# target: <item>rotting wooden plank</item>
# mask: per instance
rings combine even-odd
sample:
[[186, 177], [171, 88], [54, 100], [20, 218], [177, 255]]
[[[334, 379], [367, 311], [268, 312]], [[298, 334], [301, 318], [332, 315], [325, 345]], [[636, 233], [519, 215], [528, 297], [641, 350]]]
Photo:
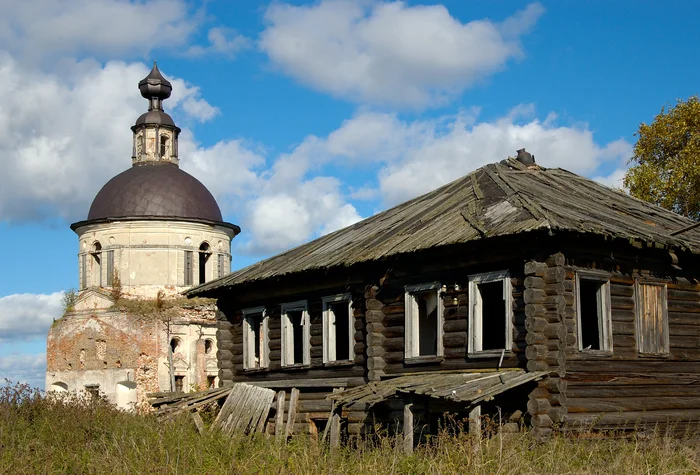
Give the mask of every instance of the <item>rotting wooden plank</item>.
[[277, 393], [277, 404], [275, 420], [275, 438], [278, 440], [283, 440], [285, 431], [283, 430], [284, 418], [284, 405], [286, 396], [286, 392], [283, 390]]
[[242, 383], [236, 383], [233, 387], [219, 414], [212, 425], [211, 430], [217, 429], [226, 435], [231, 435], [235, 433], [250, 434], [261, 429], [265, 425], [258, 423], [262, 417], [266, 419], [269, 412], [271, 403], [275, 393], [269, 389], [252, 386]]
[[405, 454], [409, 455], [413, 453], [414, 441], [414, 422], [413, 405], [410, 400], [406, 400], [403, 411], [403, 449]]
[[335, 410], [327, 424], [330, 425], [330, 447], [335, 448], [339, 446], [340, 442], [340, 414]]
[[203, 434], [205, 429], [203, 420], [202, 419], [198, 412], [195, 411], [190, 413], [195, 426], [199, 434]]
[[288, 437], [292, 435], [293, 426], [295, 421], [296, 415], [296, 407], [299, 395], [299, 390], [296, 388], [292, 388], [291, 393], [288, 412], [285, 432], [285, 436]]

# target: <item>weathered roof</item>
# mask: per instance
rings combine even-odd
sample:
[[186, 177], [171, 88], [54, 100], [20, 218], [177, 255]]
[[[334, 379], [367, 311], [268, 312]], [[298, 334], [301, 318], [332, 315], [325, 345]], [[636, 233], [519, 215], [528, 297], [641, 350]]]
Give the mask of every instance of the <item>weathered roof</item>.
[[394, 255], [499, 236], [503, 236], [544, 229], [598, 234], [618, 238], [633, 239], [700, 252], [700, 229], [694, 229], [674, 237], [670, 233], [693, 224], [692, 220], [638, 199], [562, 169], [527, 168], [512, 158], [503, 163], [490, 164], [435, 190], [313, 241], [192, 289], [186, 293], [191, 296], [205, 293], [211, 290], [284, 275], [317, 269], [347, 266], [379, 259]]
[[538, 380], [545, 376], [547, 372], [528, 372], [522, 369], [501, 371], [495, 370], [488, 372], [436, 373], [402, 376], [371, 383], [332, 394], [326, 398], [334, 400], [340, 405], [351, 405], [355, 403], [361, 403], [372, 405], [397, 395], [408, 394], [413, 394], [459, 402], [474, 404], [487, 400], [501, 393], [531, 381]]

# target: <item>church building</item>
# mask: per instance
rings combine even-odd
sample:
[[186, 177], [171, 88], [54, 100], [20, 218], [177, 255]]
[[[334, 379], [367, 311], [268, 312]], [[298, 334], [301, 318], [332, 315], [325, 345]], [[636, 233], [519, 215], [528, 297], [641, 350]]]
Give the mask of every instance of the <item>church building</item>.
[[219, 206], [213, 196], [201, 182], [179, 168], [178, 137], [180, 130], [163, 108], [163, 101], [171, 96], [172, 86], [154, 65], [152, 71], [138, 85], [141, 95], [149, 102], [148, 111], [140, 116], [133, 127], [132, 166], [106, 183], [94, 198], [86, 219], [70, 225], [78, 237], [78, 272], [79, 290], [74, 300], [67, 302], [66, 314], [54, 323], [48, 335], [46, 390], [85, 392], [103, 395], [119, 406], [127, 408], [145, 404], [145, 394], [156, 391], [204, 389], [218, 384], [215, 302], [204, 299], [188, 301], [180, 296], [182, 291], [230, 273], [230, 242], [241, 231], [238, 226], [223, 221]]

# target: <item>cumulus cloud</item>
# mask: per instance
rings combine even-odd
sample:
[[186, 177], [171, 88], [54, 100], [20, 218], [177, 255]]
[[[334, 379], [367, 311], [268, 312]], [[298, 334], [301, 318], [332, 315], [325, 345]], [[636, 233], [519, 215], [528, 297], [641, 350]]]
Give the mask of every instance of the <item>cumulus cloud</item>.
[[274, 2], [267, 10], [265, 16], [268, 26], [260, 37], [259, 43], [274, 65], [304, 84], [343, 98], [349, 97], [359, 101], [419, 106], [441, 103], [487, 76], [503, 69], [509, 60], [520, 58], [524, 55], [518, 38], [530, 30], [544, 10], [540, 3], [534, 3], [500, 23], [484, 19], [461, 24], [443, 5], [409, 6], [402, 2], [369, 2], [358, 0], [325, 0], [312, 5], [298, 6]]
[[[13, 383], [26, 383], [35, 388], [44, 389], [45, 384], [46, 358], [45, 352], [40, 354], [13, 354], [6, 356], [0, 356], [0, 378], [8, 380]], [[0, 387], [5, 382], [0, 380]]]
[[251, 47], [253, 43], [251, 39], [244, 36], [232, 29], [221, 27], [210, 28], [207, 35], [209, 45], [193, 45], [186, 50], [185, 56], [199, 57], [211, 53], [221, 54], [233, 58], [239, 52]]
[[[4, 171], [0, 176], [0, 219], [10, 221], [29, 220], [58, 215], [70, 220], [83, 219], [91, 200], [106, 181], [129, 166], [132, 146], [130, 127], [139, 115], [146, 110], [146, 101], [139, 95], [136, 83], [147, 74], [149, 69], [141, 63], [108, 62], [105, 66], [89, 60], [76, 63], [64, 74], [30, 71], [8, 54], [0, 53], [0, 133], [0, 165]], [[165, 103], [166, 109], [177, 116], [202, 122], [210, 119], [219, 112], [201, 97], [198, 89], [177, 78], [171, 78], [174, 96]]]
[[36, 338], [45, 338], [53, 321], [61, 317], [63, 312], [63, 292], [57, 292], [50, 294], [16, 294], [0, 297], [0, 342], [7, 341], [26, 341]]
[[24, 1], [0, 0], [0, 45], [21, 57], [33, 60], [53, 57], [57, 54], [75, 55], [84, 53], [110, 56], [133, 53], [144, 54], [155, 48], [180, 46], [186, 43], [203, 19], [202, 12], [192, 11], [189, 3], [184, 0], [43, 0]]

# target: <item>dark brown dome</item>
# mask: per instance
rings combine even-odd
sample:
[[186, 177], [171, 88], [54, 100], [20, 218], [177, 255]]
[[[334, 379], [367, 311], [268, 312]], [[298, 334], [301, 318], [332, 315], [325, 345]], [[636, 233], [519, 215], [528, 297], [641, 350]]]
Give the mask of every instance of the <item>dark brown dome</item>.
[[88, 220], [123, 218], [156, 218], [161, 217], [222, 222], [221, 212], [213, 196], [201, 182], [172, 163], [150, 163], [132, 167], [116, 176], [104, 185], [95, 198], [90, 208]]

